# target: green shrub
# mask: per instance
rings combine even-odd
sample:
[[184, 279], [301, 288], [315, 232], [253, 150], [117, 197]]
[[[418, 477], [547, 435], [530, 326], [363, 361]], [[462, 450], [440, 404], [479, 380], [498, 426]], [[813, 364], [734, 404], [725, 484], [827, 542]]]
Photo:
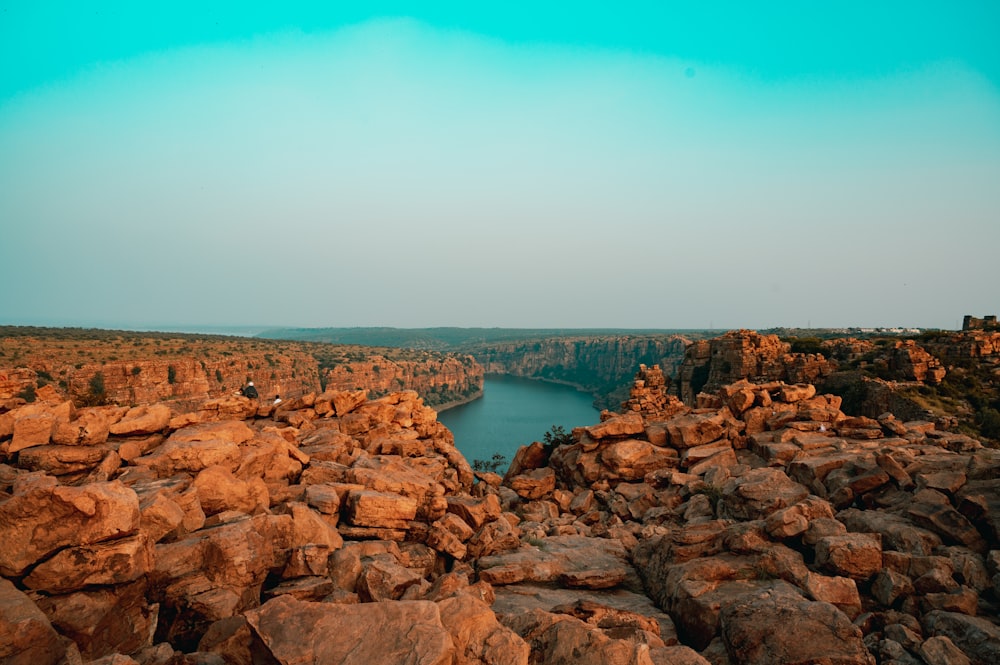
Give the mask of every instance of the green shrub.
[[89, 381], [89, 391], [81, 400], [84, 406], [99, 406], [106, 405], [108, 401], [103, 373], [99, 371], [93, 374]]
[[1000, 440], [1000, 411], [990, 407], [985, 407], [978, 415], [976, 420], [982, 435], [991, 439]]
[[173, 365], [169, 365], [168, 368], [167, 379], [169, 384], [174, 384], [176, 381], [176, 370]]
[[472, 464], [473, 470], [481, 472], [488, 472], [497, 473], [503, 468], [507, 467], [508, 463], [506, 457], [499, 453], [494, 453], [491, 460], [488, 461], [480, 459], [475, 459]]
[[36, 387], [34, 384], [30, 384], [27, 386], [17, 394], [17, 398], [18, 397], [25, 400], [25, 402], [30, 403], [34, 402], [36, 399]]
[[553, 425], [543, 436], [543, 442], [546, 448], [550, 450], [562, 445], [568, 445], [573, 443], [573, 439], [571, 434], [566, 432], [562, 426]]

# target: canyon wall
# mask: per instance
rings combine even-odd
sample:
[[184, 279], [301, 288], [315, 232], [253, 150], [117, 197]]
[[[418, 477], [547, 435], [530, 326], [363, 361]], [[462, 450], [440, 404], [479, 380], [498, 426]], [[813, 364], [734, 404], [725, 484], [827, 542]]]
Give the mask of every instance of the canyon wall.
[[781, 341], [777, 335], [764, 335], [748, 330], [737, 330], [709, 340], [699, 340], [688, 347], [678, 372], [678, 392], [684, 403], [693, 404], [699, 391], [712, 392], [727, 384], [744, 378], [752, 382], [787, 381], [793, 383], [814, 383], [831, 372], [836, 367], [820, 354], [791, 353], [789, 343]]
[[416, 390], [431, 406], [449, 405], [471, 400], [482, 395], [484, 370], [471, 355], [430, 357], [420, 360], [392, 360], [380, 355], [373, 355], [365, 360], [359, 360], [325, 369], [323, 375], [324, 386], [329, 390], [368, 390], [370, 394], [377, 396], [404, 389]]
[[190, 402], [234, 394], [252, 380], [262, 400], [270, 401], [278, 394], [284, 399], [322, 391], [325, 387], [369, 390], [374, 396], [401, 390], [415, 390], [433, 407], [469, 400], [482, 393], [483, 370], [471, 356], [422, 351], [204, 336], [155, 336], [148, 334], [68, 331], [53, 330], [37, 335], [0, 336], [0, 400], [31, 400], [42, 387], [84, 407], [106, 404], [139, 405], [168, 400]]
[[608, 335], [610, 336], [564, 337], [484, 345], [470, 350], [487, 374], [504, 374], [566, 383], [595, 395], [597, 406], [616, 408], [627, 396], [631, 380], [640, 365], [659, 365], [667, 376], [673, 375], [684, 356], [684, 351], [691, 341], [679, 335]]

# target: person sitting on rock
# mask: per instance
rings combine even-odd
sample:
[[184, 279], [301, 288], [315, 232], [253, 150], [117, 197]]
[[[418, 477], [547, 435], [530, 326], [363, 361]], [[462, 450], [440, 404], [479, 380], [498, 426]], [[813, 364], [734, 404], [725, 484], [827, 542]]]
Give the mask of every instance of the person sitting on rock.
[[253, 399], [258, 399], [259, 395], [254, 385], [253, 381], [249, 381], [246, 387], [243, 388], [242, 392], [243, 396]]
[[276, 394], [273, 402], [273, 406], [275, 406], [279, 405], [282, 401], [280, 397], [280, 395]]

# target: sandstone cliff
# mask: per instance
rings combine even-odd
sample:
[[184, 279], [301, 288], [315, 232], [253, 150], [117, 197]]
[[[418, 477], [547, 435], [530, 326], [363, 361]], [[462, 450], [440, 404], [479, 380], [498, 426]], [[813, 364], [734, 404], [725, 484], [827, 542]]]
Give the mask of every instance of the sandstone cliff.
[[346, 389], [367, 389], [379, 394], [406, 389], [418, 391], [432, 406], [466, 400], [481, 393], [483, 370], [470, 356], [441, 353], [194, 335], [183, 336], [49, 329], [30, 334], [0, 336], [0, 400], [30, 397], [39, 387], [48, 386], [81, 406], [106, 404], [141, 405], [166, 400], [194, 401], [234, 394], [249, 381], [254, 381], [262, 400], [271, 400], [276, 394], [286, 398], [319, 391], [327, 384]]
[[570, 441], [549, 451], [539, 443], [520, 449], [506, 476], [474, 474], [435, 415], [414, 392], [397, 392], [372, 400], [362, 391], [311, 392], [274, 408], [234, 396], [205, 400], [179, 411], [179, 400], [138, 407], [77, 407], [42, 389], [36, 403], [0, 408], [0, 541], [18, 546], [0, 548], [0, 661], [7, 663], [133, 665], [205, 663], [425, 663], [766, 665], [773, 663], [994, 663], [1000, 661], [1000, 453], [967, 436], [939, 430], [930, 422], [847, 416], [834, 395], [820, 395], [812, 384], [736, 382], [700, 396], [701, 408], [691, 408], [668, 393], [661, 369], [647, 366], [636, 375], [622, 413], [604, 412], [600, 422], [574, 429]]
[[379, 395], [404, 389], [416, 390], [432, 405], [446, 405], [470, 400], [482, 395], [484, 369], [470, 356], [429, 356], [420, 360], [391, 360], [376, 353], [364, 359], [324, 369], [322, 380], [327, 389], [353, 390], [364, 389], [375, 395]]
[[747, 379], [753, 382], [779, 381], [800, 382], [816, 382], [836, 368], [820, 354], [791, 353], [789, 343], [781, 341], [776, 335], [764, 335], [748, 330], [729, 331], [720, 337], [695, 342], [687, 350], [678, 372], [678, 393], [685, 403], [694, 404], [697, 394], [702, 391], [714, 392], [724, 385], [742, 379]]
[[516, 342], [488, 344], [472, 347], [470, 351], [488, 374], [504, 374], [567, 383], [594, 395], [598, 406], [605, 407], [619, 404], [625, 396], [631, 378], [640, 364], [658, 365], [664, 369], [668, 377], [672, 375], [684, 356], [684, 350], [691, 343], [688, 339], [675, 335], [609, 335], [605, 336], [558, 337]]

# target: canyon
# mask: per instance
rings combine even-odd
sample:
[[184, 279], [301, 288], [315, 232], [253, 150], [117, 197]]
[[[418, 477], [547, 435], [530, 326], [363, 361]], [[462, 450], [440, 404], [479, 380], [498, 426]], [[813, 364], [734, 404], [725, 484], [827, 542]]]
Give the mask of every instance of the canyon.
[[592, 663], [762, 665], [769, 663], [992, 663], [1000, 660], [1000, 451], [929, 421], [847, 415], [837, 395], [822, 394], [810, 383], [736, 381], [698, 394], [690, 406], [668, 391], [669, 380], [659, 366], [641, 366], [623, 403], [555, 445], [522, 446], [505, 475], [473, 471], [431, 409], [411, 390], [371, 398], [363, 389], [311, 392], [276, 405], [235, 395], [134, 406], [78, 406], [44, 385], [30, 404], [13, 397], [0, 410], [0, 540], [19, 545], [0, 549], [0, 659], [5, 663], [139, 665], [239, 663]]

